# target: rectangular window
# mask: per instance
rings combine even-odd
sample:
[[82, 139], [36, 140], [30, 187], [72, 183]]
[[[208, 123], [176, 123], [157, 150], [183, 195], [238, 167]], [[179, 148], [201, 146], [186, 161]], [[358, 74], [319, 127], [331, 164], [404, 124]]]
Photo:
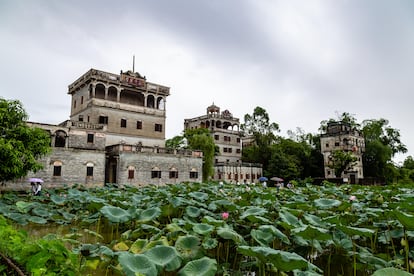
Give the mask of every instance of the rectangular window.
[[158, 132], [162, 132], [162, 124], [155, 124], [155, 131]]
[[335, 142], [335, 146], [339, 146], [341, 144], [339, 142]]
[[127, 120], [125, 119], [121, 119], [121, 128], [126, 128], [127, 126]]
[[189, 179], [194, 179], [198, 178], [198, 172], [195, 172], [191, 171], [189, 177], [191, 178]]
[[228, 148], [228, 152], [231, 153], [232, 153], [232, 148]]
[[78, 120], [81, 122], [83, 122], [83, 115], [79, 115]]
[[214, 135], [214, 139], [217, 140], [219, 140], [219, 135]]
[[93, 167], [92, 166], [88, 166], [87, 169], [87, 176], [93, 176]]
[[236, 153], [239, 153], [237, 154], [241, 153], [241, 149], [237, 148], [239, 149], [236, 149]]
[[54, 166], [53, 175], [54, 176], [61, 176], [61, 166]]
[[170, 179], [173, 178], [177, 179], [178, 177], [178, 171], [170, 171], [169, 173], [169, 177]]
[[128, 179], [134, 179], [134, 170], [130, 169], [132, 170], [128, 170]]
[[228, 150], [225, 146], [223, 149], [223, 152], [227, 153], [228, 151]]
[[142, 129], [142, 121], [137, 121], [136, 128], [138, 129]]
[[99, 116], [99, 124], [108, 124], [108, 117], [106, 116]]
[[239, 137], [236, 139], [237, 143], [240, 143], [240, 138]]
[[94, 143], [94, 134], [87, 134], [87, 143]]
[[231, 137], [227, 136], [224, 136], [224, 141], [230, 142], [231, 141]]
[[152, 171], [151, 174], [151, 178], [161, 178], [161, 171]]

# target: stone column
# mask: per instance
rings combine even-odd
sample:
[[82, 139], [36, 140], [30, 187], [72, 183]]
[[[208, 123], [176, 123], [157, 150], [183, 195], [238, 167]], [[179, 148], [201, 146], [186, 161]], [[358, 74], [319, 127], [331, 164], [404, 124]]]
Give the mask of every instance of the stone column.
[[122, 88], [118, 87], [117, 88], [117, 101], [119, 104], [120, 100], [120, 95]]

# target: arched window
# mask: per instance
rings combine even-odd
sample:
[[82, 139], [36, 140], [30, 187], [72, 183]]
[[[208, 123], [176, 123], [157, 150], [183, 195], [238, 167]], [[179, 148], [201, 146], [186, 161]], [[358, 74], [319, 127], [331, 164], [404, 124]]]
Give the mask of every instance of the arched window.
[[57, 130], [55, 134], [55, 147], [65, 147], [66, 145], [66, 133], [64, 131], [60, 130]]
[[147, 98], [147, 107], [151, 108], [155, 108], [155, 99], [153, 95], [148, 95]]
[[93, 176], [93, 172], [94, 164], [92, 162], [88, 162], [86, 165], [86, 175], [87, 177], [91, 177]]
[[169, 177], [170, 179], [174, 178], [177, 179], [178, 177], [178, 172], [176, 168], [174, 167], [172, 167], [169, 172]]
[[198, 177], [198, 171], [194, 168], [192, 168], [189, 175], [190, 179], [197, 179]]
[[54, 161], [53, 164], [53, 176], [61, 176], [62, 170], [62, 162], [60, 161]]
[[154, 167], [151, 172], [151, 178], [161, 178], [161, 171], [158, 167]]
[[159, 110], [165, 110], [165, 102], [164, 98], [160, 97], [157, 99], [157, 106]]
[[134, 179], [135, 169], [135, 167], [133, 166], [129, 166], [128, 169], [128, 179]]

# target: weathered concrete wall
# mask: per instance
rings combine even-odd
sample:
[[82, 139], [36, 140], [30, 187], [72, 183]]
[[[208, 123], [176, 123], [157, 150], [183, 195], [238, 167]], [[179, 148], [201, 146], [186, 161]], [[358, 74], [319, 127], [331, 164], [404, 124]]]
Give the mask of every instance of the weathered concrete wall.
[[[189, 181], [190, 182], [202, 182], [202, 158], [180, 155], [152, 153], [148, 153], [120, 152], [119, 162], [118, 183], [121, 184], [137, 185], [154, 184], [171, 184]], [[154, 168], [158, 168], [161, 172], [161, 178], [152, 178], [151, 173]], [[128, 170], [132, 166], [134, 169], [134, 179], [128, 179]], [[169, 175], [171, 170], [176, 170], [178, 173], [178, 178], [170, 178]], [[192, 170], [198, 173], [198, 178], [190, 178], [190, 172]]]
[[[30, 184], [26, 180], [31, 177], [37, 177], [44, 180], [43, 188], [56, 188], [63, 187], [66, 185], [81, 184], [85, 186], [95, 186], [104, 184], [105, 172], [105, 151], [65, 148], [53, 148], [53, 153], [39, 160], [43, 164], [44, 168], [36, 173], [29, 173], [26, 177], [13, 182], [8, 182], [3, 190], [30, 190]], [[61, 176], [53, 176], [54, 170], [54, 165], [56, 161], [61, 163]], [[87, 176], [87, 163], [93, 163], [93, 176]]]

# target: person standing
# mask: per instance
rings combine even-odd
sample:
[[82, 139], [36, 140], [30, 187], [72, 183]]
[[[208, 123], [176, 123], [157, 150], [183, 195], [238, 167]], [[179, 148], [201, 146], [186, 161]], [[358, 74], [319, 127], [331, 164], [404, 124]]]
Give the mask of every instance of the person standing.
[[36, 187], [36, 191], [35, 195], [40, 196], [41, 194], [42, 187], [41, 182], [37, 182], [36, 185], [37, 183]]
[[35, 183], [33, 182], [31, 182], [31, 191], [33, 195], [36, 195], [37, 191], [37, 187]]

